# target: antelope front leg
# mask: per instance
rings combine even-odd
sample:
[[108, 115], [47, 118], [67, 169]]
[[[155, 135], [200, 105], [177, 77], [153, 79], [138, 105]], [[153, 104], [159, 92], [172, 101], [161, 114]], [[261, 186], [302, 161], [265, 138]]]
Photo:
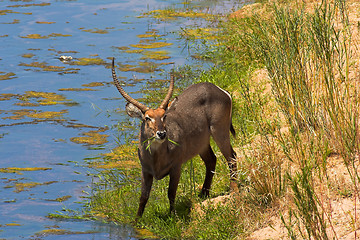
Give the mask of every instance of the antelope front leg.
[[143, 171], [142, 170], [141, 187], [141, 194], [139, 206], [137, 214], [137, 217], [141, 217], [143, 214], [145, 206], [149, 198], [150, 193], [153, 181], [153, 176], [150, 174]]
[[169, 184], [168, 195], [170, 206], [170, 212], [173, 212], [175, 203], [176, 193], [178, 185], [180, 179], [181, 171], [181, 166], [171, 170], [170, 175], [170, 180]]

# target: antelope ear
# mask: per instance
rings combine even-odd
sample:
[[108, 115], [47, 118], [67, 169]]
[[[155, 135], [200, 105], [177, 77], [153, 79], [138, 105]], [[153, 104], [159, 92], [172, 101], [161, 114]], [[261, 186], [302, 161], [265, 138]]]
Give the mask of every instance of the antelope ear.
[[143, 114], [141, 110], [133, 104], [131, 103], [127, 103], [126, 106], [126, 110], [127, 114], [131, 117], [135, 117], [141, 119], [143, 119]]
[[178, 99], [176, 96], [168, 105], [167, 110], [171, 109], [175, 109], [176, 105], [176, 103]]

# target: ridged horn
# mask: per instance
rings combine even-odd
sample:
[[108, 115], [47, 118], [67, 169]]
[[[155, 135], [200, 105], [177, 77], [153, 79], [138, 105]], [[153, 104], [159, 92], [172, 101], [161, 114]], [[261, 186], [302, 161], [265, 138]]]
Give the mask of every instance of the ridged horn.
[[164, 109], [166, 109], [168, 105], [170, 99], [172, 95], [174, 88], [174, 74], [172, 70], [171, 72], [170, 83], [167, 95], [166, 96], [163, 101], [159, 107], [159, 108]]
[[139, 102], [133, 98], [129, 96], [121, 86], [120, 83], [117, 78], [114, 65], [114, 59], [116, 58], [113, 58], [112, 61], [112, 75], [114, 83], [116, 87], [122, 96], [130, 103], [131, 103], [141, 110], [143, 113], [150, 109], [149, 108], [143, 104]]

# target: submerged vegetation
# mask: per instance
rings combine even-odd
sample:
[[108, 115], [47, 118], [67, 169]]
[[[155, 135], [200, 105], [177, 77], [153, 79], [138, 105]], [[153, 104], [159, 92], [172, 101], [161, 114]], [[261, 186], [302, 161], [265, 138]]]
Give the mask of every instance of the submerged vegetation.
[[106, 138], [110, 135], [104, 134], [99, 133], [107, 130], [107, 128], [100, 128], [100, 129], [82, 133], [83, 136], [79, 137], [74, 137], [70, 138], [71, 141], [77, 143], [88, 145], [101, 145], [108, 142]]
[[7, 73], [5, 72], [1, 72], [0, 70], [0, 80], [9, 80], [15, 78], [16, 78], [16, 74], [12, 72]]
[[[212, 82], [231, 92], [234, 100], [233, 121], [238, 134], [237, 139], [233, 139], [233, 145], [238, 153], [239, 193], [228, 195], [229, 178], [227, 166], [224, 161], [218, 161], [210, 198], [204, 201], [197, 197], [206, 173], [200, 158], [195, 158], [183, 166], [174, 215], [168, 213], [167, 187], [168, 178], [155, 182], [144, 216], [135, 224], [146, 238], [201, 239], [263, 238], [320, 239], [338, 239], [356, 230], [359, 224], [356, 209], [359, 197], [358, 185], [360, 178], [358, 171], [360, 143], [359, 128], [358, 62], [359, 58], [357, 40], [351, 32], [356, 31], [356, 24], [349, 17], [349, 12], [359, 11], [360, 6], [353, 1], [338, 0], [331, 2], [324, 0], [299, 4], [295, 1], [284, 2], [280, 1], [259, 3], [245, 7], [220, 24], [222, 30], [198, 30], [184, 31], [183, 35], [197, 38], [196, 34], [203, 31], [207, 36], [211, 32], [217, 32], [218, 37], [207, 39], [213, 43], [200, 54], [215, 63], [213, 67], [201, 73], [195, 81], [205, 81]], [[104, 155], [102, 161], [90, 164], [99, 169], [87, 207], [92, 215], [116, 222], [133, 223], [138, 205], [140, 182], [140, 167], [133, 141], [115, 148], [111, 153]], [[159, 10], [148, 13], [156, 18], [164, 19], [163, 13], [167, 13], [167, 19], [184, 16]], [[344, 197], [353, 204], [347, 211], [336, 210], [335, 205], [345, 202]], [[185, 80], [196, 73], [183, 69], [178, 70]], [[148, 45], [133, 45], [140, 48]]]

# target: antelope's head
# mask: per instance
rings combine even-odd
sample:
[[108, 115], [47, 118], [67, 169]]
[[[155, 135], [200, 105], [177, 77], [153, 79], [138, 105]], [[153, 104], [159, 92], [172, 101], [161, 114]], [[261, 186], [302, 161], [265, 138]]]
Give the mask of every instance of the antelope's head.
[[167, 135], [164, 121], [166, 117], [166, 109], [168, 108], [168, 104], [173, 92], [174, 86], [174, 79], [172, 74], [171, 76], [170, 85], [167, 94], [164, 99], [160, 105], [157, 109], [151, 109], [128, 95], [121, 86], [117, 78], [115, 71], [114, 62], [114, 57], [112, 63], [112, 75], [114, 83], [120, 93], [128, 102], [126, 106], [126, 110], [127, 114], [131, 117], [135, 117], [140, 118], [143, 122], [143, 133], [147, 139], [152, 138], [159, 142], [163, 142], [166, 138]]

